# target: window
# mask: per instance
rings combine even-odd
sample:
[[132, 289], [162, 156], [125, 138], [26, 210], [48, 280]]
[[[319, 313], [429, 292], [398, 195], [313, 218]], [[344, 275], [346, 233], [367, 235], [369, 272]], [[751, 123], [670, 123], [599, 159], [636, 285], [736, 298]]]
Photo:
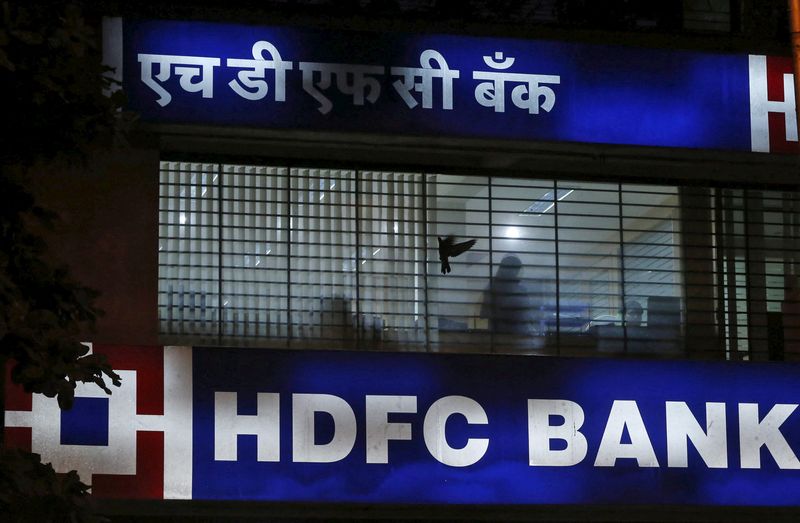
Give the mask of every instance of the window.
[[728, 359], [745, 360], [800, 360], [800, 286], [798, 282], [798, 261], [800, 229], [800, 199], [797, 192], [736, 189], [720, 189], [715, 196], [716, 227], [714, 231], [720, 287], [718, 311], [720, 311], [718, 322], [724, 328], [727, 354]]
[[[732, 359], [766, 359], [776, 349], [776, 331], [793, 347], [795, 313], [787, 313], [787, 282], [793, 281], [798, 208], [796, 193], [553, 180], [277, 166], [162, 162], [160, 179], [159, 314], [162, 339], [168, 343], [305, 348], [528, 353], [532, 354], [677, 356], [705, 352]], [[452, 273], [441, 274], [437, 238], [476, 239], [473, 248], [451, 259]]]

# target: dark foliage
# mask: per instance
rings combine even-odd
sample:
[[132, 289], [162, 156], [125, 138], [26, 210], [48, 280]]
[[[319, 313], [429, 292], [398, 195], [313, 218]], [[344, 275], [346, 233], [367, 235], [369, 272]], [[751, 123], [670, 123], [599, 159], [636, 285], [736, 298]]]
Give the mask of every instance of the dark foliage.
[[0, 177], [0, 191], [4, 201], [0, 208], [0, 355], [5, 359], [10, 358], [14, 363], [11, 375], [14, 382], [22, 385], [26, 391], [42, 393], [49, 397], [57, 397], [61, 408], [70, 408], [74, 398], [74, 390], [77, 382], [93, 382], [110, 394], [103, 376], [109, 377], [114, 385], [119, 385], [119, 378], [100, 355], [86, 355], [88, 349], [78, 341], [80, 334], [92, 325], [98, 313], [93, 303], [96, 292], [72, 280], [64, 267], [55, 266], [46, 257], [46, 245], [40, 237], [30, 231], [33, 222], [48, 224], [54, 217], [34, 204], [33, 198], [22, 188], [4, 177]]
[[41, 463], [40, 455], [14, 450], [2, 451], [0, 462], [0, 513], [3, 521], [25, 523], [58, 522], [75, 522], [92, 523], [106, 520], [94, 515], [87, 494], [87, 486], [81, 482], [76, 472], [72, 471], [66, 474], [56, 474], [51, 465]]
[[[111, 143], [125, 120], [119, 110], [123, 101], [121, 92], [105, 96], [114, 85], [109, 68], [102, 65], [96, 32], [83, 20], [80, 4], [49, 2], [14, 3], [2, 2], [0, 6], [0, 91], [2, 95], [2, 139], [0, 143], [0, 378], [0, 406], [3, 402], [4, 366], [11, 361], [11, 379], [27, 391], [57, 398], [60, 408], [71, 408], [77, 382], [93, 382], [110, 394], [106, 380], [119, 387], [120, 379], [102, 355], [87, 355], [88, 349], [80, 343], [100, 313], [94, 303], [97, 293], [72, 279], [67, 269], [54, 262], [41, 235], [57, 217], [38, 205], [23, 185], [27, 174], [46, 165], [50, 171], [65, 163], [82, 163], [95, 148]], [[39, 455], [13, 450], [3, 450], [0, 436], [0, 518], [4, 521], [55, 521], [88, 522], [99, 521], [92, 513], [87, 485], [83, 484], [75, 471], [57, 475], [50, 464], [42, 464]]]
[[125, 101], [121, 90], [107, 97], [102, 94], [116, 85], [109, 75], [111, 69], [101, 63], [98, 35], [84, 20], [80, 4], [71, 2], [3, 2], [0, 6], [0, 84], [3, 94], [3, 141], [0, 150], [0, 164], [25, 164], [60, 157], [79, 158], [99, 141], [115, 137], [120, 121], [119, 109]]
[[50, 225], [56, 216], [35, 204], [32, 196], [12, 179], [12, 172], [18, 176], [47, 162], [84, 159], [88, 151], [120, 129], [122, 96], [120, 92], [105, 96], [113, 84], [108, 67], [102, 65], [96, 32], [84, 21], [79, 3], [34, 2], [22, 5], [3, 2], [0, 32], [0, 83], [2, 87], [4, 136], [0, 150], [0, 287], [0, 358], [15, 360], [11, 378], [29, 391], [57, 397], [61, 408], [69, 408], [73, 400], [75, 384], [79, 381], [94, 382], [110, 393], [105, 384], [104, 375], [118, 385], [119, 379], [100, 356], [86, 356], [87, 349], [77, 341], [79, 335], [92, 325], [98, 313], [93, 303], [96, 293], [71, 279], [66, 268], [54, 265], [47, 256], [44, 241], [31, 228]]

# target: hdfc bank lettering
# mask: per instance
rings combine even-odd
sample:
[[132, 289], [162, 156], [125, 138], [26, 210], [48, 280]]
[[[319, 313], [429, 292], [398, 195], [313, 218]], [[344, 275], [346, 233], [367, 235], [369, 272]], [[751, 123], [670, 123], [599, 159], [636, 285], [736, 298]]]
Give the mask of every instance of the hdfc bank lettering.
[[[666, 463], [659, 462], [651, 437], [637, 402], [633, 400], [614, 400], [608, 412], [595, 412], [590, 415], [604, 418], [605, 424], [599, 441], [590, 441], [582, 431], [587, 414], [579, 403], [565, 399], [527, 399], [528, 465], [532, 467], [571, 467], [592, 459], [593, 467], [614, 467], [619, 459], [633, 460], [640, 467], [687, 468], [690, 444], [708, 468], [761, 469], [762, 451], [766, 450], [780, 469], [800, 469], [800, 462], [780, 429], [799, 405], [778, 403], [765, 410], [755, 403], [706, 402], [704, 411], [699, 417], [683, 401], [665, 401], [660, 414], [665, 418], [666, 438], [657, 439], [665, 442]], [[359, 422], [364, 423], [365, 441], [364, 456], [367, 464], [389, 464], [392, 460], [392, 446], [421, 437], [431, 458], [449, 467], [467, 467], [481, 461], [492, 443], [489, 437], [468, 437], [462, 446], [452, 446], [448, 439], [448, 420], [457, 415], [470, 426], [491, 425], [491, 419], [479, 402], [466, 396], [452, 395], [438, 398], [422, 413], [418, 408], [417, 395], [364, 395], [364, 419], [358, 420], [352, 405], [337, 395], [297, 393], [291, 395], [291, 463], [334, 463], [354, 453]], [[237, 415], [237, 392], [215, 392], [214, 435], [214, 460], [219, 461], [237, 461], [237, 435], [255, 435], [257, 439], [257, 462], [289, 461], [280, 454], [280, 429], [282, 420], [279, 393], [258, 393], [256, 415]], [[325, 441], [315, 441], [316, 424], [319, 415], [327, 416], [333, 421], [333, 435]], [[738, 426], [729, 431], [727, 418], [733, 408], [738, 414]], [[731, 455], [728, 448], [733, 437], [738, 443], [738, 455]]]
[[800, 387], [800, 364], [631, 361], [490, 356], [294, 351], [173, 347], [94, 346], [96, 352], [107, 355], [124, 380], [110, 397], [92, 384], [78, 385], [73, 411], [60, 411], [55, 400], [6, 388], [6, 441], [38, 453], [60, 473], [75, 469], [98, 497], [231, 500], [494, 504], [627, 503], [800, 506], [800, 499], [784, 493], [800, 492], [800, 419], [795, 398]]

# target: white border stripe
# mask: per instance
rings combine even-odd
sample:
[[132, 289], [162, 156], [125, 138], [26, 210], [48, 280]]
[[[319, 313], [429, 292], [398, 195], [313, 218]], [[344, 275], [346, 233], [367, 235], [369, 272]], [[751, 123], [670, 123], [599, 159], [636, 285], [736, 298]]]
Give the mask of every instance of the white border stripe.
[[164, 499], [192, 499], [192, 461], [193, 457], [192, 438], [193, 387], [192, 378], [192, 347], [165, 346], [164, 352]]

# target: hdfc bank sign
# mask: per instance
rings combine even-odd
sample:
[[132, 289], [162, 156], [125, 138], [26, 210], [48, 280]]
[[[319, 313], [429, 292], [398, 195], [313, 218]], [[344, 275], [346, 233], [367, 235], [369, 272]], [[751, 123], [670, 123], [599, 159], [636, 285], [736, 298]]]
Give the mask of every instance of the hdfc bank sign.
[[798, 143], [790, 58], [544, 41], [450, 35], [350, 32], [329, 30], [174, 21], [112, 19], [105, 24], [106, 58], [120, 75], [131, 108], [147, 122], [322, 131], [594, 143], [735, 151], [792, 152]]
[[800, 415], [797, 411], [800, 370], [797, 365], [627, 361], [496, 356], [284, 351], [171, 347], [94, 347], [96, 351], [108, 354], [124, 381], [109, 398], [93, 386], [79, 386], [74, 410], [60, 413], [54, 401], [9, 390], [6, 418], [9, 444], [37, 451], [59, 471], [77, 469], [97, 497], [357, 502], [504, 504], [612, 503], [621, 504], [798, 505], [800, 484]]

